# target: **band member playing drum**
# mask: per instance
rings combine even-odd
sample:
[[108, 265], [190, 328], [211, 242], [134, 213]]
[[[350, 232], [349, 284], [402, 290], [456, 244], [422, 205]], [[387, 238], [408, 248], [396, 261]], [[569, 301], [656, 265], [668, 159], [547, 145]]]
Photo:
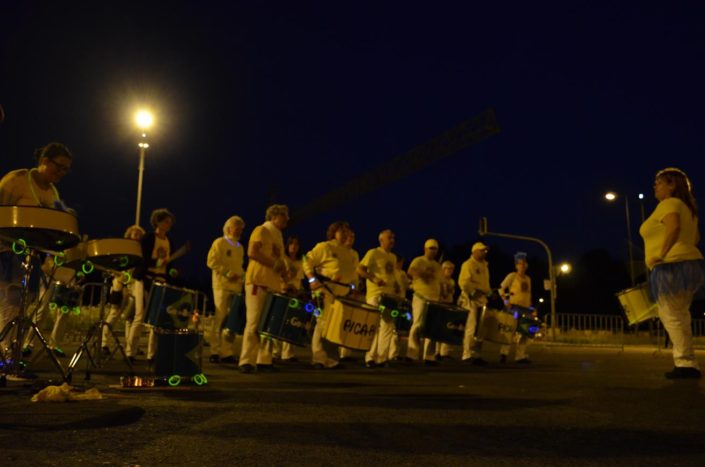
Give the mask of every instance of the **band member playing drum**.
[[220, 350], [224, 343], [223, 330], [224, 323], [227, 318], [234, 296], [242, 293], [244, 278], [243, 264], [244, 260], [244, 250], [239, 241], [245, 226], [243, 219], [238, 216], [233, 216], [225, 221], [223, 228], [223, 236], [214, 241], [208, 253], [207, 260], [207, 266], [212, 270], [212, 287], [215, 309], [215, 316], [212, 322], [210, 348], [211, 354], [209, 359], [210, 363], [235, 363], [235, 339], [233, 339], [231, 351], [226, 355]]
[[[114, 275], [108, 301], [109, 301], [109, 310], [104, 321], [112, 326], [117, 319], [121, 315], [129, 315], [131, 308], [133, 316], [135, 307], [134, 292], [134, 287], [135, 281], [132, 280], [125, 284], [125, 277], [123, 273]], [[144, 229], [137, 225], [132, 225], [125, 230], [124, 238], [131, 239], [140, 242], [146, 233]], [[107, 326], [104, 326], [102, 332], [102, 352], [107, 355], [111, 354], [108, 346], [109, 338], [109, 330]], [[129, 337], [129, 332], [133, 319], [129, 319], [125, 316], [126, 338]], [[134, 274], [133, 270], [130, 274], [130, 277]], [[126, 298], [126, 292], [128, 293]]]
[[[136, 357], [140, 337], [144, 324], [146, 313], [144, 291], [150, 287], [153, 281], [169, 282], [169, 265], [172, 248], [170, 239], [167, 235], [175, 222], [175, 216], [167, 209], [161, 208], [153, 211], [150, 217], [150, 222], [155, 231], [146, 234], [142, 239], [141, 244], [144, 261], [139, 267], [135, 268], [134, 275], [133, 293], [135, 300], [135, 317], [131, 326], [125, 350], [128, 357], [133, 363]], [[147, 358], [149, 362], [153, 361], [156, 351], [156, 340], [152, 329], [149, 334]]]
[[460, 306], [469, 310], [464, 336], [462, 361], [480, 366], [486, 366], [487, 362], [481, 358], [482, 341], [475, 338], [477, 324], [483, 308], [487, 303], [490, 292], [489, 268], [486, 259], [488, 247], [480, 241], [472, 246], [470, 258], [462, 264], [458, 282], [461, 292]]
[[705, 282], [705, 276], [703, 256], [696, 246], [699, 241], [697, 207], [690, 180], [684, 172], [676, 168], [666, 168], [656, 174], [654, 185], [654, 194], [659, 203], [653, 213], [641, 226], [640, 233], [644, 240], [646, 263], [651, 272], [650, 277], [650, 285], [651, 293], [658, 305], [658, 314], [673, 344], [674, 369], [664, 374], [666, 378], [673, 379], [701, 378], [701, 373], [694, 352], [692, 338], [690, 307], [694, 294]]
[[257, 332], [268, 291], [277, 292], [281, 291], [285, 288], [286, 270], [282, 232], [289, 220], [289, 211], [287, 206], [274, 204], [267, 208], [265, 216], [265, 223], [255, 228], [250, 237], [248, 245], [248, 253], [249, 261], [246, 273], [245, 286], [246, 310], [246, 324], [243, 336], [243, 345], [239, 360], [239, 367], [242, 373], [253, 373], [255, 369], [263, 371], [273, 371], [271, 339], [261, 340]]
[[[382, 294], [389, 294], [398, 295], [399, 287], [396, 281], [395, 269], [396, 265], [396, 256], [392, 252], [395, 242], [395, 234], [388, 229], [381, 232], [378, 237], [380, 246], [367, 251], [357, 269], [358, 275], [366, 280], [366, 302], [378, 309]], [[379, 327], [371, 348], [365, 355], [365, 363], [368, 368], [387, 364], [389, 357], [389, 347], [394, 331], [394, 322], [381, 319]]]
[[319, 369], [339, 367], [338, 352], [337, 346], [323, 339], [322, 335], [332, 308], [334, 297], [347, 295], [352, 288], [330, 282], [324, 282], [328, 279], [339, 283], [352, 284], [357, 281], [356, 264], [353, 250], [346, 246], [351, 230], [348, 223], [343, 221], [336, 221], [329, 226], [327, 232], [327, 241], [318, 243], [314, 248], [305, 255], [303, 265], [305, 274], [310, 284], [312, 292], [318, 292], [323, 300], [322, 312], [317, 321], [312, 339], [312, 361], [314, 368]]
[[[351, 290], [349, 295], [357, 299], [360, 294], [360, 278], [357, 274], [357, 269], [360, 262], [358, 252], [353, 247], [355, 240], [355, 232], [351, 229], [346, 239], [345, 244], [346, 247], [351, 250], [353, 265], [354, 263], [355, 276], [350, 278]], [[339, 353], [340, 361], [354, 361], [353, 350], [341, 346], [339, 349]]]
[[[414, 292], [412, 303], [412, 311], [413, 321], [408, 340], [407, 358], [418, 361], [421, 351], [421, 344], [420, 335], [422, 323], [422, 316], [426, 301], [438, 301], [440, 297], [441, 270], [439, 263], [435, 260], [439, 247], [437, 240], [428, 238], [424, 244], [424, 255], [414, 258], [409, 267], [408, 273], [412, 280], [412, 288]], [[433, 354], [424, 353], [423, 358], [426, 365], [437, 365]], [[428, 348], [424, 344], [424, 349]]]
[[[455, 265], [451, 261], [445, 260], [441, 265], [442, 278], [441, 281], [441, 289], [440, 302], [449, 303], [453, 303], [456, 289], [456, 283], [452, 276], [455, 270]], [[452, 358], [450, 355], [453, 346], [442, 342], [437, 350], [437, 358], [441, 360], [449, 360]]]
[[[293, 295], [299, 295], [302, 287], [302, 281], [304, 277], [303, 266], [303, 262], [300, 256], [300, 239], [296, 236], [290, 236], [286, 242], [286, 254], [284, 258], [287, 272], [286, 293]], [[277, 339], [273, 343], [273, 354], [275, 358], [279, 358], [285, 362], [294, 362], [298, 361], [295, 356], [292, 344]]]
[[[37, 167], [30, 169], [20, 169], [9, 172], [0, 181], [0, 205], [23, 206], [36, 206], [66, 210], [66, 206], [61, 199], [55, 185], [59, 182], [70, 172], [72, 163], [72, 155], [66, 146], [60, 143], [51, 143], [44, 147], [37, 149], [34, 154], [37, 161]], [[0, 331], [19, 314], [19, 293], [21, 286], [22, 271], [19, 257], [6, 247], [0, 247]], [[7, 341], [9, 334], [4, 338]], [[37, 273], [40, 268], [36, 267]]]
[[[526, 273], [528, 266], [525, 252], [517, 252], [514, 257], [516, 271], [507, 275], [500, 285], [499, 292], [504, 298], [505, 305], [510, 312], [515, 306], [528, 311], [532, 304], [531, 295], [531, 279]], [[515, 335], [516, 344], [515, 359], [515, 363], [526, 364], [531, 363], [526, 353], [527, 337], [517, 332]], [[505, 363], [510, 350], [510, 345], [502, 345], [500, 349], [500, 363]]]

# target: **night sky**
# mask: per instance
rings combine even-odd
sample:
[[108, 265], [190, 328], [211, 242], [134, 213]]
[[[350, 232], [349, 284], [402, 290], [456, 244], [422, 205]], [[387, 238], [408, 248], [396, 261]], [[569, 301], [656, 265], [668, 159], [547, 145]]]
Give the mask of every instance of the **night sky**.
[[[539, 237], [549, 244], [556, 260], [578, 261], [586, 252], [602, 249], [621, 261], [627, 257], [624, 203], [608, 204], [601, 197], [608, 188], [630, 196], [635, 244], [640, 247], [638, 193], [644, 192], [647, 216], [655, 205], [651, 188], [655, 171], [667, 166], [679, 166], [691, 176], [700, 205], [705, 188], [704, 138], [705, 109], [705, 5], [701, 2], [361, 2], [175, 2], [163, 7], [111, 2], [85, 7], [5, 0], [0, 21], [0, 102], [8, 115], [0, 128], [2, 172], [33, 165], [32, 150], [54, 140], [65, 143], [74, 153], [74, 170], [58, 187], [65, 201], [78, 211], [81, 230], [92, 238], [119, 237], [135, 218], [139, 135], [131, 117], [141, 103], [156, 111], [156, 125], [149, 135], [142, 210], [142, 226], [153, 208], [168, 207], [178, 218], [171, 235], [177, 246], [190, 239], [195, 248], [181, 263], [188, 281], [209, 284], [205, 255], [227, 216], [238, 214], [247, 221], [246, 238], [261, 221], [270, 200], [288, 204], [293, 212], [345, 182], [409, 150], [491, 107], [495, 110], [500, 132], [415, 174], [306, 221], [295, 223], [285, 234], [300, 234], [305, 250], [324, 239], [325, 227], [333, 220], [347, 219], [357, 232], [356, 249], [362, 254], [375, 245], [378, 231], [391, 227], [397, 234], [397, 251], [408, 258], [419, 255], [424, 238], [437, 237], [447, 252], [477, 239], [478, 217], [488, 216], [490, 231]], [[540, 246], [487, 237], [494, 251], [528, 251], [531, 257], [544, 258]], [[491, 272], [496, 283], [509, 271], [504, 269]]]

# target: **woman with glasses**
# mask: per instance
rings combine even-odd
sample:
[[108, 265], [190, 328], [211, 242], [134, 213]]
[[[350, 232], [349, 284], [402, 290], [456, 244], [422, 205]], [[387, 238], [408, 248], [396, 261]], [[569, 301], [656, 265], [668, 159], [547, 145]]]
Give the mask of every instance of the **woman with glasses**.
[[37, 167], [29, 169], [20, 169], [9, 172], [0, 181], [0, 205], [24, 206], [38, 206], [65, 210], [65, 205], [61, 200], [56, 185], [71, 171], [72, 157], [71, 153], [65, 145], [54, 142], [36, 150], [34, 154], [37, 160]]

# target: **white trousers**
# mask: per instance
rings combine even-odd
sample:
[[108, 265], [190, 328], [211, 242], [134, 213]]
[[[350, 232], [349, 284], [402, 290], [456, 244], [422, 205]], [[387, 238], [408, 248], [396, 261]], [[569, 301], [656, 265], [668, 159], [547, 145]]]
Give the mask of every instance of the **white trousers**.
[[693, 297], [692, 293], [683, 292], [677, 295], [662, 295], [658, 297], [658, 311], [659, 317], [669, 335], [671, 341], [673, 345], [673, 356], [675, 367], [686, 367], [699, 368], [695, 355], [693, 346], [692, 337], [690, 306]]
[[[392, 341], [395, 336], [395, 323], [393, 320], [387, 321], [381, 318], [379, 324], [378, 328], [371, 347], [365, 356], [365, 361], [381, 364], [391, 360], [390, 351]], [[366, 303], [378, 309], [381, 296], [372, 296], [367, 298]]]
[[239, 366], [248, 365], [272, 365], [272, 339], [261, 339], [258, 333], [258, 328], [267, 295], [267, 288], [248, 283], [245, 287], [246, 313], [246, 323], [243, 335], [243, 342], [239, 360]]
[[213, 289], [213, 294], [215, 309], [215, 315], [212, 321], [210, 332], [210, 351], [211, 355], [217, 355], [221, 357], [226, 357], [238, 355], [236, 343], [238, 339], [223, 327], [228, 318], [233, 299], [237, 292], [231, 290], [217, 289]]
[[[419, 360], [421, 352], [421, 330], [424, 318], [423, 314], [426, 301], [417, 295], [413, 295], [412, 302], [412, 325], [409, 334], [407, 352], [406, 357], [415, 360]], [[426, 360], [433, 360], [435, 355], [436, 342], [428, 339], [423, 339], [423, 358]]]
[[338, 356], [338, 346], [327, 341], [322, 337], [323, 331], [327, 324], [327, 320], [332, 313], [333, 297], [329, 292], [322, 292], [323, 304], [321, 315], [317, 319], [312, 338], [312, 364], [321, 364], [327, 367], [331, 367], [335, 366], [339, 363]]
[[[528, 357], [526, 353], [528, 338], [522, 334], [516, 333], [513, 337], [516, 345], [515, 352], [514, 360], [521, 360]], [[500, 347], [500, 355], [509, 355], [511, 348], [511, 344], [505, 344]]]
[[463, 303], [463, 307], [469, 310], [468, 317], [466, 323], [463, 344], [463, 348], [462, 359], [465, 360], [471, 358], [480, 358], [482, 347], [482, 340], [475, 337], [478, 320], [479, 308], [481, 309], [483, 305], [481, 303], [471, 301]]
[[[134, 280], [132, 284], [132, 291], [135, 302], [135, 316], [131, 325], [129, 335], [126, 341], [126, 354], [131, 357], [136, 356], [137, 351], [141, 334], [145, 325], [146, 312], [144, 294], [144, 281]], [[156, 353], [156, 338], [153, 330], [150, 326], [149, 334], [147, 358], [152, 360]]]

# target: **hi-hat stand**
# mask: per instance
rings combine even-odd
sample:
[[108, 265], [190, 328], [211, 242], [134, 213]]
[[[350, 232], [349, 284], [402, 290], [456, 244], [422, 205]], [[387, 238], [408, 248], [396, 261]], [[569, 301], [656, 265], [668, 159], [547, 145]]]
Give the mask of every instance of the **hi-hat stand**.
[[[88, 359], [86, 365], [85, 381], [90, 380], [92, 371], [98, 368], [102, 368], [106, 362], [110, 360], [115, 353], [119, 351], [123, 361], [129, 369], [129, 374], [133, 376], [134, 372], [132, 364], [113, 329], [112, 324], [105, 321], [105, 308], [107, 300], [107, 295], [110, 288], [113, 275], [110, 270], [99, 268], [103, 274], [103, 285], [101, 286], [99, 320], [89, 328], [83, 340], [71, 359], [66, 372], [66, 381], [71, 382], [74, 370], [83, 356], [86, 355]], [[114, 344], [114, 348], [109, 354], [103, 354], [102, 350], [104, 346], [107, 346], [107, 342], [103, 342], [103, 330], [104, 326], [108, 329], [108, 333]]]
[[[18, 316], [9, 322], [0, 333], [0, 343], [8, 336], [13, 336], [8, 350], [0, 349], [0, 361], [3, 373], [14, 376], [20, 379], [29, 379], [30, 375], [27, 371], [27, 364], [23, 359], [22, 351], [25, 338], [28, 332], [34, 332], [44, 349], [47, 355], [61, 376], [62, 381], [68, 381], [62, 366], [37, 325], [26, 312], [29, 301], [29, 288], [30, 278], [35, 262], [39, 262], [39, 256], [35, 250], [22, 245], [22, 251], [17, 251], [13, 242], [13, 250], [18, 256], [24, 255], [21, 265], [24, 272], [20, 287]], [[5, 291], [6, 295], [11, 292]]]

